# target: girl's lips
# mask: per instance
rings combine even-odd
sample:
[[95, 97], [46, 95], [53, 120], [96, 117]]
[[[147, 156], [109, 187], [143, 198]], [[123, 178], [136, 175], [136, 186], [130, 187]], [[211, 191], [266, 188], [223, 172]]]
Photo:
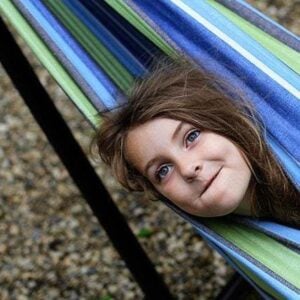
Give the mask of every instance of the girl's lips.
[[204, 189], [201, 194], [200, 196], [201, 196], [206, 192], [213, 182], [217, 177], [222, 169], [222, 167], [207, 181], [207, 182], [204, 187]]

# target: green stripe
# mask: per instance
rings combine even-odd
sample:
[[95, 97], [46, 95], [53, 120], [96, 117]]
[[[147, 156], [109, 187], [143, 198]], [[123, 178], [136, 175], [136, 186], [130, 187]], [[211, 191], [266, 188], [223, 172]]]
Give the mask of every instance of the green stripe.
[[112, 79], [121, 90], [125, 91], [132, 85], [133, 81], [133, 77], [126, 69], [106, 48], [78, 18], [60, 1], [55, 1], [46, 0], [44, 1], [55, 15], [73, 35], [91, 56], [103, 69]]
[[210, 219], [205, 219], [204, 222], [208, 227], [216, 232], [221, 236], [261, 263], [269, 269], [296, 287], [300, 289], [300, 255], [266, 235], [256, 230], [252, 229], [240, 224], [236, 224], [232, 221], [220, 219], [216, 220]]
[[294, 71], [300, 74], [300, 53], [286, 45], [280, 41], [265, 32], [246, 20], [242, 18], [227, 8], [213, 0], [207, 0], [211, 6], [212, 6], [216, 9], [233, 23], [238, 26], [241, 30], [245, 32], [268, 50], [279, 59], [287, 65]]
[[55, 79], [79, 109], [95, 127], [99, 121], [97, 115], [97, 111], [80, 89], [49, 50], [38, 36], [28, 24], [12, 3], [8, 0], [0, 0], [0, 8], [9, 21], [16, 29], [44, 66]]
[[110, 0], [106, 0], [104, 1], [108, 4], [138, 30], [143, 34], [150, 40], [167, 55], [172, 56], [176, 55], [176, 51], [167, 43], [166, 43], [164, 39], [160, 37], [160, 35], [153, 29], [136, 13], [123, 1]]

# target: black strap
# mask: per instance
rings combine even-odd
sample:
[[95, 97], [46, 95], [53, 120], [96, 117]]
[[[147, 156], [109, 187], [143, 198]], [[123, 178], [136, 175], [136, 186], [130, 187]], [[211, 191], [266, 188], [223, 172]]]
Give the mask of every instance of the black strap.
[[85, 155], [81, 148], [76, 141], [67, 125], [36, 76], [27, 60], [19, 48], [11, 34], [7, 29], [3, 21], [0, 18], [0, 38], [1, 42], [0, 51], [0, 60], [4, 68], [27, 105], [35, 119], [47, 137], [59, 157], [63, 163], [83, 196], [86, 200], [95, 215], [107, 233], [111, 241], [128, 267], [144, 293], [147, 299], [173, 299], [167, 287], [149, 259], [116, 206]]

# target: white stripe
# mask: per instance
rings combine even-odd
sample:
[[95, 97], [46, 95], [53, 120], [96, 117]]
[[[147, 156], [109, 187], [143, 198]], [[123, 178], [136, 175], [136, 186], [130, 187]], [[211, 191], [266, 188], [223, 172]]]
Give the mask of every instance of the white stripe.
[[174, 4], [180, 8], [192, 17], [225, 42], [238, 52], [248, 60], [262, 71], [269, 76], [280, 85], [296, 97], [300, 99], [300, 91], [271, 69], [266, 65], [259, 60], [247, 50], [243, 48], [235, 41], [225, 34], [215, 26], [209, 22], [195, 11], [188, 6], [180, 0], [171, 0]]

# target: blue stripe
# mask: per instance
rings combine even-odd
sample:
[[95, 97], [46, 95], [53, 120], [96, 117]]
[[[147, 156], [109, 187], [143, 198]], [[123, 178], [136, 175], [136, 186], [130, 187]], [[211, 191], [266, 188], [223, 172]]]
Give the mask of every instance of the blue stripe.
[[107, 80], [105, 76], [91, 60], [69, 34], [56, 20], [45, 6], [39, 0], [31, 1], [27, 0], [23, 1], [16, 0], [19, 7], [26, 9], [27, 13], [31, 15], [32, 19], [42, 32], [42, 37], [52, 49], [55, 54], [61, 59], [65, 67], [75, 75], [79, 85], [93, 101], [94, 105], [99, 108], [104, 106], [109, 108], [114, 107], [116, 103], [112, 95], [117, 93], [112, 84]]
[[110, 53], [114, 55], [121, 64], [123, 64], [133, 76], [138, 76], [144, 73], [145, 69], [135, 57], [118, 41], [114, 38], [111, 34], [98, 20], [94, 18], [85, 7], [78, 2], [74, 2], [73, 0], [62, 0], [67, 6], [80, 20], [94, 35], [107, 49]]
[[300, 238], [299, 229], [289, 226], [262, 219], [256, 219], [245, 217], [235, 215], [235, 216], [230, 217], [235, 221], [260, 231], [264, 233], [269, 236], [274, 238], [284, 245], [293, 247], [294, 248], [300, 250]]

